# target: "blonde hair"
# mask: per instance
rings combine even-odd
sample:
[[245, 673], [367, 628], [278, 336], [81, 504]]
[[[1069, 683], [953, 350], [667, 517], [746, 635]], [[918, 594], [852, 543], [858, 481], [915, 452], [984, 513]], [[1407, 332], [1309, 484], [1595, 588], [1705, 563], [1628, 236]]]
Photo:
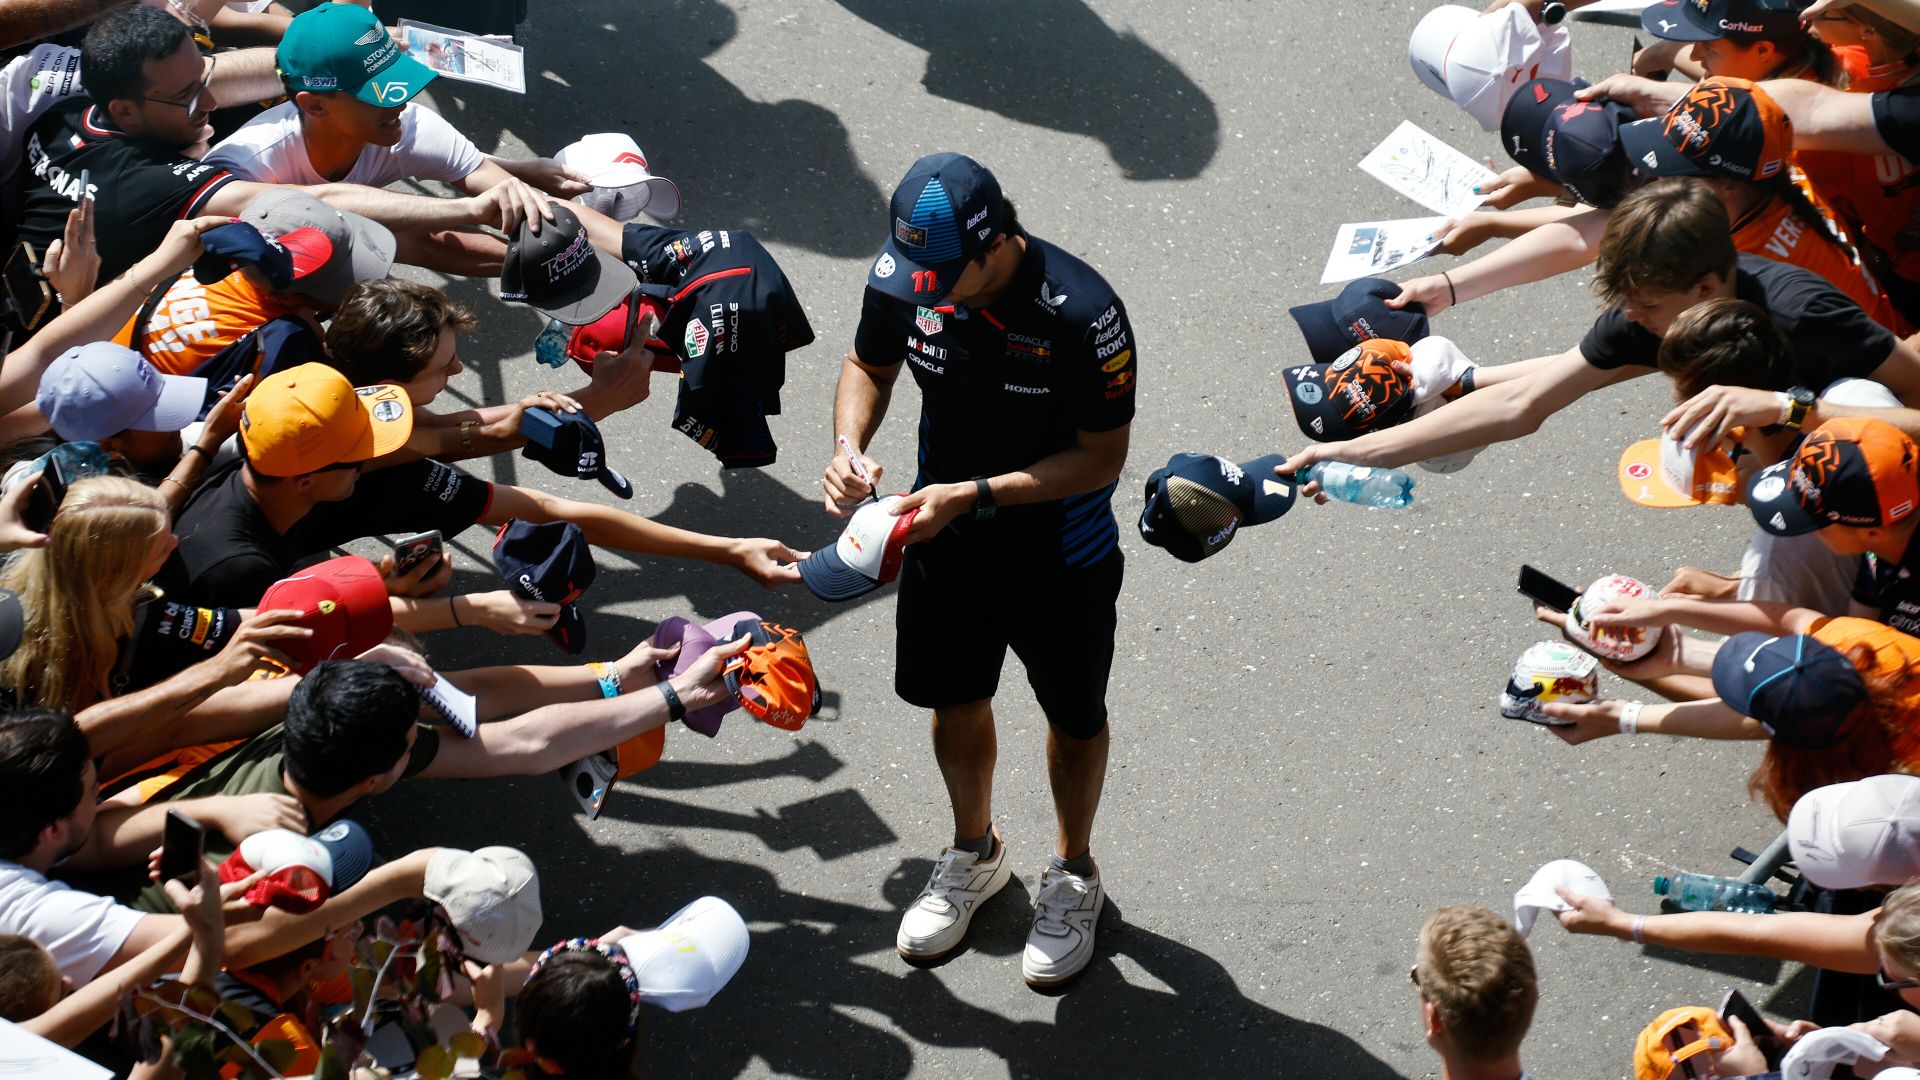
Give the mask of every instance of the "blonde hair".
[[1920, 972], [1920, 883], [1905, 885], [1887, 894], [1873, 925], [1873, 936], [1879, 947], [1909, 973]]
[[1516, 1051], [1527, 1033], [1538, 998], [1536, 973], [1528, 945], [1502, 918], [1483, 908], [1454, 905], [1434, 910], [1420, 930], [1417, 969], [1420, 997], [1433, 1005], [1456, 1050], [1473, 1060], [1493, 1063]]
[[71, 485], [49, 527], [50, 544], [43, 548], [18, 551], [0, 574], [0, 585], [19, 596], [25, 628], [20, 646], [0, 667], [0, 681], [13, 691], [18, 707], [54, 708], [77, 712], [110, 696], [109, 679], [121, 640], [132, 633], [134, 602], [145, 584], [143, 574], [157, 539], [171, 528], [165, 502], [155, 490], [129, 478], [106, 476], [81, 480]]

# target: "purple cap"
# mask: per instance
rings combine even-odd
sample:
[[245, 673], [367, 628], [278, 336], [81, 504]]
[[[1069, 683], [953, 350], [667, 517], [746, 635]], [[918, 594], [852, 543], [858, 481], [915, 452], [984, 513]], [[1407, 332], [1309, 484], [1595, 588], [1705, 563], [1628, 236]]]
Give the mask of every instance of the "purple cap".
[[[685, 672], [706, 652], [730, 635], [734, 626], [741, 620], [759, 620], [759, 616], [749, 612], [735, 612], [699, 625], [680, 617], [669, 617], [659, 625], [653, 638], [654, 647], [663, 649], [681, 645], [680, 651], [671, 663], [663, 661], [656, 664], [655, 679], [666, 679]], [[724, 702], [702, 709], [688, 712], [683, 721], [686, 727], [710, 738], [716, 737], [724, 716], [738, 707], [738, 700], [730, 695]]]

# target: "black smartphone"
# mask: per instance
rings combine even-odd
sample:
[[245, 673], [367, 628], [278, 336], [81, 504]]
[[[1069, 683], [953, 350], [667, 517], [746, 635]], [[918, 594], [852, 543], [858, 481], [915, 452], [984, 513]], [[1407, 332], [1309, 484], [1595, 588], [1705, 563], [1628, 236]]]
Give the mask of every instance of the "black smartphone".
[[70, 485], [66, 461], [60, 453], [50, 455], [33, 490], [29, 494], [24, 514], [26, 526], [38, 532], [46, 533]]
[[41, 272], [38, 256], [29, 242], [23, 241], [15, 244], [0, 274], [0, 288], [4, 288], [5, 296], [12, 317], [22, 330], [31, 330], [39, 326], [54, 302], [53, 290]]
[[403, 537], [396, 541], [393, 550], [395, 574], [406, 574], [431, 557], [444, 555], [444, 544], [442, 535], [437, 529]]
[[204, 853], [205, 835], [204, 827], [192, 818], [176, 810], [167, 811], [160, 868], [161, 881], [178, 880], [191, 886], [197, 882]]
[[1722, 1018], [1738, 1017], [1746, 1027], [1755, 1044], [1763, 1053], [1769, 1070], [1778, 1070], [1787, 1048], [1760, 1014], [1747, 1000], [1738, 988], [1729, 990], [1718, 1011]]
[[1529, 565], [1523, 565], [1520, 570], [1518, 582], [1518, 591], [1552, 610], [1565, 613], [1570, 610], [1578, 596], [1576, 590]]

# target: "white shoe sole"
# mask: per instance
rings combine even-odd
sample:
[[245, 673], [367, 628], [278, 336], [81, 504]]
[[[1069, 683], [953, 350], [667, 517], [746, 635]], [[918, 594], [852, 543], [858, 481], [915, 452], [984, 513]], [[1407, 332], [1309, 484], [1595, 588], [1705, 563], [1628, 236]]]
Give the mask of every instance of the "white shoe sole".
[[1011, 879], [1011, 865], [1005, 856], [1003, 841], [999, 854], [1001, 861], [1000, 869], [990, 877], [988, 885], [971, 908], [955, 921], [954, 939], [943, 946], [930, 949], [924, 944], [918, 946], [896, 933], [896, 951], [903, 960], [923, 963], [941, 960], [958, 950], [964, 941], [972, 919], [985, 904], [1006, 887]]

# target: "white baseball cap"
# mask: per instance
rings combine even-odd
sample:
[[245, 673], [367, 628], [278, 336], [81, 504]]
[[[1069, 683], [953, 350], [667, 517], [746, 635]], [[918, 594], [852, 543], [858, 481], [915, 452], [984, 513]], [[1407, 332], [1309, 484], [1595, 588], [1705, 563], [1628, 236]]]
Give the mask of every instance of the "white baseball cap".
[[1851, 889], [1871, 885], [1902, 885], [1920, 876], [1920, 776], [1883, 775], [1819, 788], [1799, 798], [1789, 814], [1787, 831], [1792, 858], [1808, 881], [1824, 889]]
[[460, 935], [468, 957], [484, 963], [496, 964], [512, 962], [529, 949], [542, 922], [537, 873], [531, 861], [524, 853], [510, 847], [492, 846], [471, 852], [441, 848], [431, 857], [425, 876], [423, 895], [441, 906]]
[[685, 906], [655, 929], [638, 933], [618, 941], [636, 975], [641, 999], [675, 1013], [706, 1005], [740, 968], [748, 952], [749, 936], [745, 922], [733, 907], [717, 897], [705, 896]]
[[1537, 78], [1570, 79], [1572, 72], [1570, 36], [1564, 26], [1537, 26], [1522, 5], [1511, 5], [1485, 14], [1460, 5], [1443, 5], [1428, 12], [1417, 24], [1409, 41], [1409, 61], [1422, 83], [1466, 110], [1485, 131], [1497, 131], [1508, 99], [1523, 84]]
[[680, 214], [681, 202], [677, 186], [669, 179], [652, 174], [644, 154], [630, 135], [622, 132], [588, 134], [560, 151], [554, 160], [582, 177], [596, 189], [573, 200], [619, 221], [629, 221], [644, 211], [658, 220], [669, 220]]
[[904, 497], [891, 495], [866, 504], [856, 511], [834, 545], [818, 550], [799, 563], [802, 580], [820, 600], [844, 601], [869, 593], [898, 577], [907, 537], [918, 508], [896, 516], [892, 507]]
[[1863, 1059], [1876, 1062], [1884, 1059], [1891, 1049], [1865, 1032], [1843, 1027], [1828, 1027], [1809, 1032], [1796, 1041], [1783, 1058], [1779, 1071], [1780, 1076], [1794, 1080], [1828, 1080], [1839, 1065], [1852, 1065]]

